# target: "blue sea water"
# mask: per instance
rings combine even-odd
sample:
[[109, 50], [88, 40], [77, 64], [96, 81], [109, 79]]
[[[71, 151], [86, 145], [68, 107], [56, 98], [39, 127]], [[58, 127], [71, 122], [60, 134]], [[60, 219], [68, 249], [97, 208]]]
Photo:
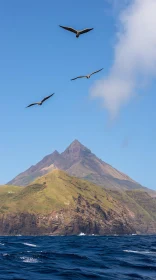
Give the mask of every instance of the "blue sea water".
[[43, 237], [29, 237], [18, 236], [14, 237], [0, 237], [0, 280], [8, 279], [19, 280], [49, 280], [66, 279], [81, 280], [85, 279], [126, 280], [135, 280], [139, 279], [148, 280], [156, 280], [156, 236], [122, 236], [106, 237], [88, 236], [55, 237], [49, 236]]

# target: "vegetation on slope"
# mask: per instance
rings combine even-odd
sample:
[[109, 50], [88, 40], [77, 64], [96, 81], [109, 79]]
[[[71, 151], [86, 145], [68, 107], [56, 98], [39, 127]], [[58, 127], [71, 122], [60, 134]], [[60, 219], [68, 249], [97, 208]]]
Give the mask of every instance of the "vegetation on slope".
[[[108, 201], [108, 196], [106, 192], [102, 188], [95, 185], [89, 182], [81, 180], [75, 177], [71, 177], [64, 172], [59, 170], [55, 170], [37, 179], [30, 185], [24, 188], [11, 186], [12, 190], [16, 190], [13, 194], [8, 194], [8, 190], [10, 190], [10, 187], [6, 186], [3, 189], [3, 200], [0, 206], [0, 212], [3, 212], [4, 207], [7, 212], [23, 212], [25, 211], [31, 213], [42, 213], [46, 214], [53, 210], [57, 210], [67, 208], [71, 208], [75, 206], [75, 201], [78, 197], [80, 195], [87, 200], [92, 204], [97, 202], [105, 208], [108, 209], [113, 209], [113, 202]], [[1, 192], [0, 194], [0, 202], [1, 200]]]
[[156, 198], [154, 197], [150, 198], [152, 197], [146, 192], [142, 192], [141, 190], [134, 190], [132, 191], [126, 191], [126, 194], [133, 199], [136, 203], [140, 205], [144, 211], [148, 212], [151, 217], [156, 220]]
[[118, 191], [105, 189], [90, 182], [69, 176], [63, 171], [57, 169], [35, 180], [32, 184], [25, 187], [3, 186], [0, 189], [0, 234], [77, 234], [81, 232], [99, 234], [108, 234], [139, 233], [156, 233], [156, 214], [156, 201], [146, 193], [140, 190], [124, 191], [120, 192]]
[[[110, 190], [109, 189], [109, 194], [121, 203], [125, 207], [130, 210], [131, 215], [142, 219], [142, 221], [148, 221], [153, 220], [153, 219], [149, 213], [138, 203], [131, 196], [131, 192], [133, 192], [134, 191], [125, 192], [121, 192]], [[144, 192], [139, 190], [140, 194], [144, 195]], [[156, 209], [156, 203], [155, 205], [155, 211]], [[152, 201], [152, 198], [151, 199]]]

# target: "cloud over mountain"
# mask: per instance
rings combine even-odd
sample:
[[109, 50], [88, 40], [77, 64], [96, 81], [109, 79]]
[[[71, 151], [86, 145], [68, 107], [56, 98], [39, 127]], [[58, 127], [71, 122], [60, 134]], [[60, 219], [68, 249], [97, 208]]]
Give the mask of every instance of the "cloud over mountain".
[[125, 7], [119, 15], [119, 23], [117, 37], [117, 42], [114, 49], [114, 61], [109, 73], [108, 76], [96, 82], [91, 89], [91, 95], [94, 97], [101, 97], [105, 108], [109, 111], [111, 118], [115, 118], [121, 107], [128, 103], [132, 97], [132, 96], [136, 94], [143, 80], [149, 80], [156, 75], [156, 19], [155, 15], [156, 7], [156, 0], [133, 0], [127, 5]]

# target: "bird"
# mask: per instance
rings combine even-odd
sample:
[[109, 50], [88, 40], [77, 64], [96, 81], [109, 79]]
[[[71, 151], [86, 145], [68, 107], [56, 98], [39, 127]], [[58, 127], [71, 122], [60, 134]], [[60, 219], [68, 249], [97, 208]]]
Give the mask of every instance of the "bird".
[[80, 76], [77, 77], [70, 80], [75, 80], [79, 78], [85, 78], [89, 79], [92, 75], [99, 72], [103, 70], [103, 68], [101, 69], [96, 71], [88, 75]]
[[70, 27], [63, 26], [59, 25], [60, 27], [71, 32], [75, 33], [76, 34], [76, 38], [77, 38], [82, 34], [86, 33], [94, 29], [95, 28], [88, 28], [81, 30], [75, 30], [74, 28]]
[[26, 108], [36, 105], [42, 105], [43, 103], [44, 102], [48, 99], [54, 95], [54, 93], [46, 97], [42, 100], [40, 102], [36, 102], [31, 104], [26, 107]]

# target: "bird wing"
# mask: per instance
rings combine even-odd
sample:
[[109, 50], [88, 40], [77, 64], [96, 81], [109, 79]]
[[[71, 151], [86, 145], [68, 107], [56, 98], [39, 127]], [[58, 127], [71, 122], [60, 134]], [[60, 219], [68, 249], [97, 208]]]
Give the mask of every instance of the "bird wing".
[[80, 34], [83, 34], [88, 32], [94, 29], [95, 28], [89, 28], [79, 31]]
[[36, 105], [38, 105], [37, 101], [36, 103], [33, 103], [27, 106], [26, 108]]
[[79, 78], [85, 78], [87, 76], [79, 76], [70, 80], [75, 80]]
[[50, 98], [50, 97], [54, 95], [54, 93], [46, 97], [41, 101], [42, 103], [46, 100]]
[[77, 30], [75, 30], [75, 29], [71, 27], [67, 27], [59, 25], [60, 27], [64, 29], [72, 32], [76, 34], [77, 34]]
[[103, 68], [101, 69], [96, 71], [90, 74], [90, 76], [103, 70]]

